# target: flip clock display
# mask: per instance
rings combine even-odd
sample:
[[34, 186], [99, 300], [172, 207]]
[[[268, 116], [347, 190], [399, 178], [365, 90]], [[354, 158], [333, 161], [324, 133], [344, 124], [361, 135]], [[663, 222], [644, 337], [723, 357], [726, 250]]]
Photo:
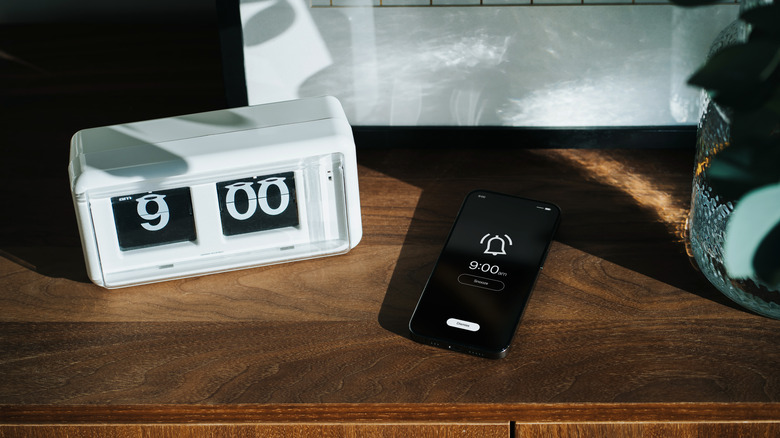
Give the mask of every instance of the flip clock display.
[[151, 193], [142, 193], [125, 196], [119, 196], [111, 199], [112, 209], [119, 247], [123, 250], [128, 250], [148, 246], [168, 244], [181, 241], [192, 241], [196, 239], [195, 225], [192, 212], [191, 192], [187, 187]]
[[256, 177], [218, 183], [217, 188], [220, 206], [222, 228], [225, 235], [233, 235], [290, 226], [298, 226], [299, 222], [295, 186], [295, 181], [293, 171], [281, 174]]
[[72, 138], [69, 170], [72, 192], [90, 279], [98, 285], [111, 288], [283, 262], [345, 253], [359, 242], [362, 235], [355, 151], [351, 128], [337, 99], [330, 97], [285, 102], [83, 130]]

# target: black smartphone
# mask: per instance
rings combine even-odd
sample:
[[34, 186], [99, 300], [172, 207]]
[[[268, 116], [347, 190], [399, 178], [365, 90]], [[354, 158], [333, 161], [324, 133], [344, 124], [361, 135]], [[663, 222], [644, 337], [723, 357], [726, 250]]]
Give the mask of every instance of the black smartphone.
[[466, 196], [441, 253], [427, 282], [409, 323], [411, 338], [419, 342], [488, 358], [501, 358], [505, 357], [546, 256], [560, 219], [560, 210], [555, 204], [477, 189]]

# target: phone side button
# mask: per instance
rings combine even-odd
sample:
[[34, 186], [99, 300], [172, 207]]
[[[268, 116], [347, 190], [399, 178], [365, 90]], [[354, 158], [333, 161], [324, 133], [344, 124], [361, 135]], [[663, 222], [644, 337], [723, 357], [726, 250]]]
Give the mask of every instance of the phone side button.
[[451, 318], [446, 321], [448, 326], [474, 332], [478, 331], [480, 329], [480, 325], [476, 323], [460, 320], [455, 318]]

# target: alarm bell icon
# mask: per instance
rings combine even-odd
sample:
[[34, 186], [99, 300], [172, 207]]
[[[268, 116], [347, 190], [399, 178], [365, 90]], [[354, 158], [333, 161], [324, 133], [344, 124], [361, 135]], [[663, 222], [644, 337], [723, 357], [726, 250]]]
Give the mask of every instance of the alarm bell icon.
[[510, 247], [513, 243], [510, 237], [506, 234], [502, 237], [498, 235], [491, 236], [490, 234], [485, 234], [480, 241], [480, 244], [484, 244], [486, 247], [484, 254], [489, 254], [494, 256], [499, 255], [506, 255], [506, 249], [507, 241]]

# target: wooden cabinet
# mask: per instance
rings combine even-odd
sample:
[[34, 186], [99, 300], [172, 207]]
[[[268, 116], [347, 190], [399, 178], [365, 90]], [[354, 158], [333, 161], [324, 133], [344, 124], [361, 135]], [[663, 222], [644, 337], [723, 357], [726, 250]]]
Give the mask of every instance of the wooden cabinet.
[[147, 436], [179, 438], [223, 436], [227, 437], [288, 438], [323, 437], [356, 437], [377, 438], [405, 436], [410, 437], [444, 437], [489, 438], [510, 436], [510, 427], [506, 424], [475, 424], [461, 425], [415, 424], [408, 425], [396, 424], [378, 424], [374, 425], [346, 424], [269, 425], [259, 424], [188, 425], [184, 424], [158, 425], [144, 424], [146, 425], [101, 425], [67, 426], [56, 428], [49, 426], [29, 426], [7, 427], [2, 430], [2, 436], [35, 437], [69, 437], [73, 436], [103, 438], [134, 436]]
[[[358, 156], [364, 236], [360, 244], [347, 255], [109, 291], [87, 281], [66, 181], [67, 137], [85, 124], [103, 124], [109, 116], [93, 109], [108, 88], [133, 104], [107, 113], [136, 120], [150, 115], [124, 83], [151, 86], [142, 74], [135, 82], [109, 66], [87, 72], [108, 82], [81, 82], [74, 63], [57, 70], [57, 57], [28, 40], [9, 50], [40, 55], [51, 75], [17, 66], [2, 77], [17, 88], [6, 89], [6, 118], [14, 111], [14, 123], [3, 129], [3, 144], [17, 144], [24, 138], [28, 147], [11, 149], [3, 165], [3, 198], [16, 200], [18, 208], [3, 211], [0, 227], [0, 436], [475, 436], [777, 436], [780, 419], [780, 322], [745, 312], [719, 294], [690, 266], [681, 231], [689, 203], [693, 152], [688, 149], [629, 149], [630, 145], [604, 144], [611, 149], [544, 149], [545, 144], [526, 143], [431, 149], [361, 147]], [[556, 202], [563, 211], [561, 226], [507, 359], [491, 361], [418, 344], [408, 339], [407, 322], [465, 193], [478, 187]], [[171, 85], [169, 97], [205, 93], [196, 103], [163, 105], [154, 111], [190, 112], [218, 102], [219, 88], [205, 72], [188, 85], [158, 78], [150, 83], [160, 91]], [[156, 32], [120, 39], [121, 29], [103, 29], [110, 41], [156, 41], [167, 32], [161, 26]], [[161, 53], [129, 50], [141, 59], [159, 60], [163, 67], [140, 63], [142, 70], [169, 67]], [[36, 132], [36, 115], [58, 121]], [[33, 105], [48, 92], [50, 106]], [[68, 112], [74, 96], [83, 101]]]

